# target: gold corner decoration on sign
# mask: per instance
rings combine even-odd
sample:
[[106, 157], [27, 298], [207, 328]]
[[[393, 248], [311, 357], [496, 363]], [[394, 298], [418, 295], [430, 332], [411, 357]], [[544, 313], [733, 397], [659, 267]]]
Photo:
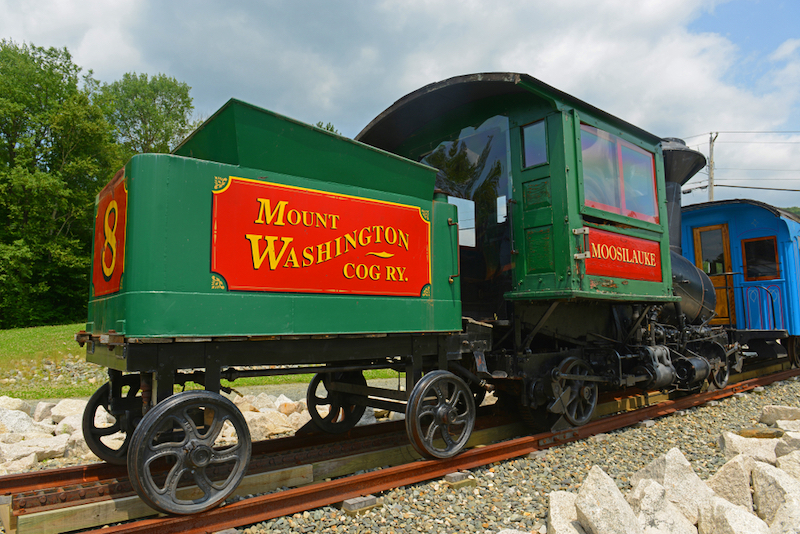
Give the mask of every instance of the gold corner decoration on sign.
[[224, 281], [220, 276], [212, 274], [211, 277], [211, 290], [226, 290], [226, 285]]
[[214, 176], [214, 182], [213, 191], [218, 192], [226, 188], [229, 181], [229, 177], [224, 177]]

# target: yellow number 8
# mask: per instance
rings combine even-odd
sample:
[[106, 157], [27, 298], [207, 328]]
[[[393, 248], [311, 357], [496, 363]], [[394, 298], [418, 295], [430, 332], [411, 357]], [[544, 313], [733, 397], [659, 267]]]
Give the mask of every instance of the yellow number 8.
[[[100, 253], [101, 263], [104, 278], [107, 282], [110, 280], [115, 268], [117, 252], [116, 247], [116, 238], [115, 234], [118, 220], [118, 209], [116, 200], [112, 200], [109, 204], [105, 212], [104, 219], [104, 242]], [[111, 256], [110, 265], [106, 265], [105, 252], [107, 246], [111, 251]], [[109, 218], [113, 210], [114, 217], [113, 227], [109, 227]]]

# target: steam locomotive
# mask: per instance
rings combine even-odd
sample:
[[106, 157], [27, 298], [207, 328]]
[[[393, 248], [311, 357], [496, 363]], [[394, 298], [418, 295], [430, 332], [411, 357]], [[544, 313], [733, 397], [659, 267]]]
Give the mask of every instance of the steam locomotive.
[[[136, 155], [98, 195], [88, 322], [75, 339], [87, 345], [87, 360], [108, 367], [109, 379], [91, 398], [84, 417], [84, 434], [91, 449], [105, 461], [127, 465], [134, 490], [155, 510], [186, 515], [214, 507], [229, 497], [244, 476], [251, 452], [250, 435], [242, 414], [225, 395], [224, 379], [291, 373], [314, 373], [306, 401], [314, 426], [328, 433], [348, 432], [369, 406], [404, 412], [409, 441], [423, 457], [448, 458], [463, 450], [474, 426], [476, 407], [489, 390], [534, 427], [565, 428], [591, 420], [602, 388], [632, 387], [688, 391], [725, 385], [731, 369], [741, 364], [746, 335], [734, 339], [729, 328], [710, 325], [716, 309], [715, 290], [708, 276], [680, 255], [680, 186], [706, 164], [703, 156], [675, 139], [662, 139], [524, 74], [486, 73], [453, 78], [421, 88], [396, 102], [350, 140], [236, 100], [230, 101], [169, 155]], [[362, 371], [379, 367], [404, 372], [404, 384], [395, 390], [368, 386]], [[202, 385], [202, 390], [174, 392], [189, 382]], [[753, 334], [780, 339], [786, 331]], [[182, 488], [189, 483], [199, 488], [188, 497]], [[113, 415], [113, 424], [103, 424], [102, 411]]]

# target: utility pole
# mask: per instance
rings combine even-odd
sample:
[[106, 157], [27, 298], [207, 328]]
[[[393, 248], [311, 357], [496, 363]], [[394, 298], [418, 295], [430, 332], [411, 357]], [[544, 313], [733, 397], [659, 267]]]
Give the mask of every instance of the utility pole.
[[709, 162], [708, 164], [709, 168], [708, 191], [708, 200], [713, 202], [714, 198], [714, 143], [717, 138], [719, 133], [710, 132], [709, 143]]

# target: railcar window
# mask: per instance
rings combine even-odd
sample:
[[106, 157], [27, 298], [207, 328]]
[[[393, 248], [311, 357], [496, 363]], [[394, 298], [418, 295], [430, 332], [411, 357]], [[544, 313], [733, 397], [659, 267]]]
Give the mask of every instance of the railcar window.
[[652, 154], [612, 134], [581, 123], [581, 142], [583, 166], [584, 199], [587, 206], [651, 222], [658, 223], [654, 158]]
[[722, 230], [718, 228], [701, 232], [700, 237], [700, 242], [702, 267], [705, 272], [710, 275], [717, 275], [726, 272], [724, 257], [724, 247]]
[[448, 194], [448, 202], [458, 206], [460, 246], [481, 248], [481, 254], [496, 263], [501, 252], [495, 249], [508, 237], [506, 204], [509, 190], [508, 155], [508, 119], [504, 116], [496, 116], [486, 120], [478, 126], [461, 129], [455, 140], [442, 142], [431, 152], [422, 158], [422, 162], [438, 169], [436, 187]]
[[448, 203], [453, 204], [457, 207], [458, 218], [459, 242], [459, 246], [466, 247], [476, 247], [475, 222], [475, 203], [469, 200], [452, 196], [448, 196]]
[[446, 193], [450, 203], [458, 207], [460, 254], [460, 274], [462, 313], [467, 316], [483, 319], [506, 318], [507, 308], [503, 295], [512, 288], [511, 276], [513, 267], [511, 251], [510, 219], [512, 215], [507, 208], [510, 191], [509, 119], [505, 116], [497, 115], [472, 126], [462, 127], [444, 132], [433, 150], [422, 158], [422, 162], [437, 169], [436, 188]]
[[542, 120], [535, 123], [522, 127], [523, 145], [523, 166], [526, 168], [536, 166], [542, 164], [547, 163], [547, 145], [545, 125], [545, 121]]
[[780, 271], [779, 260], [777, 252], [777, 245], [775, 236], [768, 237], [742, 240], [742, 245], [744, 261], [745, 280], [749, 281], [773, 279], [780, 278]]

